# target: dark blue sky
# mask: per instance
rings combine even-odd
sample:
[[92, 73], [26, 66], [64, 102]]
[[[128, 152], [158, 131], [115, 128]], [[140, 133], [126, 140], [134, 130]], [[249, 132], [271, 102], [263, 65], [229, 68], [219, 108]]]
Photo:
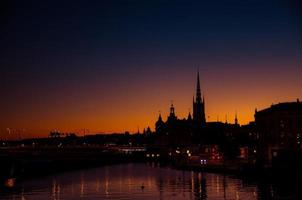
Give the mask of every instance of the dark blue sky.
[[190, 59], [198, 65], [201, 61], [217, 57], [225, 59], [241, 56], [246, 57], [267, 56], [271, 54], [283, 56], [298, 56], [301, 52], [301, 33], [299, 17], [295, 16], [290, 4], [274, 0], [251, 0], [243, 1], [237, 0], [205, 1], [112, 1], [17, 1], [14, 6], [8, 10], [5, 18], [1, 49], [2, 54], [1, 63], [9, 65], [11, 69], [5, 71], [19, 71], [25, 68], [28, 73], [44, 72], [63, 73], [67, 70], [70, 74], [70, 65], [72, 65], [73, 71], [81, 73], [90, 69], [95, 69], [102, 65], [120, 67], [128, 69], [138, 64], [142, 67], [151, 63], [161, 63], [165, 60], [171, 60], [179, 56]]
[[[91, 98], [100, 98], [120, 92], [115, 88], [123, 87], [133, 89], [132, 95], [144, 90], [134, 86], [139, 81], [150, 88], [159, 86], [143, 82], [164, 83], [175, 82], [181, 78], [183, 74], [190, 74], [193, 79], [185, 84], [193, 84], [197, 67], [202, 71], [202, 83], [206, 86], [218, 84], [220, 80], [228, 76], [232, 78], [238, 72], [238, 78], [247, 79], [262, 80], [261, 74], [270, 74], [277, 70], [279, 74], [273, 76], [272, 81], [279, 81], [283, 70], [292, 71], [285, 80], [290, 80], [292, 76], [302, 72], [301, 66], [302, 45], [301, 4], [296, 0], [232, 0], [190, 1], [158, 1], [154, 0], [146, 1], [117, 1], [113, 0], [101, 1], [30, 1], [9, 1], [2, 6], [0, 39], [1, 91], [3, 95], [1, 107], [9, 117], [7, 124], [13, 125], [17, 110], [23, 110], [25, 117], [28, 110], [24, 108], [31, 104], [48, 104], [46, 99], [55, 100], [57, 96], [63, 97], [67, 90], [77, 89], [74, 93], [80, 93]], [[80, 102], [82, 101], [80, 96], [69, 94]], [[37, 117], [40, 113], [32, 113]], [[172, 76], [162, 76], [168, 73]], [[212, 74], [219, 74], [216, 78]], [[99, 93], [95, 97], [92, 93]]]
[[206, 1], [113, 1], [19, 1], [10, 4], [4, 17], [4, 23], [1, 40], [1, 67], [7, 73], [14, 75], [18, 74], [32, 79], [34, 75], [42, 75], [43, 79], [45, 74], [50, 78], [70, 75], [75, 76], [103, 74], [120, 71], [127, 73], [131, 73], [154, 64], [160, 66], [173, 62], [183, 63], [188, 67], [196, 68], [196, 65], [203, 65], [218, 59], [227, 61], [237, 59], [247, 60], [273, 56], [294, 58], [301, 56], [301, 34], [300, 19], [296, 16], [291, 8], [295, 4], [287, 4], [274, 0], [252, 0], [242, 1], [238, 0]]

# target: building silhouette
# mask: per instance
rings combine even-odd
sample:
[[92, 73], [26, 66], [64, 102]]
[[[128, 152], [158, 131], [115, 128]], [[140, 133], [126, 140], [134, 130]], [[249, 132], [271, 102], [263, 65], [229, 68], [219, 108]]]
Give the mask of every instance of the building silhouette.
[[193, 117], [189, 111], [187, 118], [181, 119], [177, 117], [174, 105], [173, 106], [173, 102], [170, 107], [170, 113], [165, 122], [159, 113], [158, 119], [155, 124], [155, 128], [157, 135], [157, 142], [161, 144], [170, 145], [186, 145], [194, 143], [200, 141], [201, 136], [206, 136], [206, 132], [205, 103], [204, 97], [202, 96], [200, 84], [199, 73], [198, 71], [197, 75], [195, 99], [193, 95]]
[[206, 122], [205, 113], [205, 104], [204, 95], [203, 98], [202, 98], [200, 86], [199, 72], [198, 71], [197, 78], [196, 94], [196, 98], [194, 101], [194, 95], [193, 98], [193, 120], [197, 122], [199, 125], [204, 126], [205, 126]]
[[288, 159], [295, 156], [295, 152], [302, 150], [302, 103], [299, 99], [295, 102], [290, 102], [280, 103], [267, 108], [260, 111], [255, 110], [255, 121], [260, 140], [259, 147], [260, 153], [259, 151], [260, 158], [264, 163], [268, 164], [272, 164], [273, 161], [278, 159], [284, 163], [288, 164], [289, 160], [284, 160], [285, 158]]
[[206, 122], [205, 113], [205, 101], [201, 91], [199, 73], [197, 73], [196, 90], [195, 99], [193, 96], [193, 117], [189, 111], [187, 118], [179, 119], [175, 108], [171, 103], [170, 113], [164, 121], [160, 113], [155, 125], [155, 142], [158, 144], [176, 148], [181, 147], [187, 148], [196, 146], [202, 150], [203, 149], [213, 149], [226, 158], [234, 159], [238, 158], [247, 160], [253, 164], [256, 160], [261, 166], [270, 165], [274, 162], [280, 164], [284, 163], [288, 164], [297, 160], [302, 160], [302, 104], [298, 99], [297, 102], [281, 103], [272, 106], [263, 110], [255, 112], [255, 122], [242, 126], [238, 122], [237, 110], [234, 116], [234, 123], [229, 123], [226, 118], [226, 122]]
[[[238, 122], [237, 112], [235, 113], [234, 120], [234, 124], [226, 122], [206, 122], [205, 105], [205, 99], [201, 92], [199, 72], [198, 71], [196, 82], [196, 91], [193, 97], [192, 108], [193, 106], [193, 117], [189, 111], [187, 118], [178, 119], [176, 109], [172, 103], [170, 107], [170, 113], [165, 121], [160, 113], [155, 124], [156, 139], [155, 140], [156, 144], [173, 147], [190, 147], [197, 146], [203, 149], [211, 149], [207, 151], [214, 149], [215, 153], [219, 149], [225, 152], [225, 155], [232, 157], [238, 156], [239, 148], [245, 147], [251, 144], [249, 135], [247, 133], [251, 132], [249, 128], [242, 129]], [[250, 149], [253, 150], [252, 146]]]

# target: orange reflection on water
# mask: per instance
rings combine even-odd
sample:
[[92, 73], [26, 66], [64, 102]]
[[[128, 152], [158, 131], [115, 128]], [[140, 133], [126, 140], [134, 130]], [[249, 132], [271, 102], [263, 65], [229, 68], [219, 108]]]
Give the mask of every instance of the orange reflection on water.
[[[57, 175], [55, 179], [48, 180], [44, 178], [35, 183], [35, 181], [30, 181], [30, 183], [22, 183], [22, 187], [25, 192], [20, 192], [18, 199], [22, 199], [22, 195], [26, 199], [48, 199], [57, 200], [62, 199], [66, 200], [81, 199], [132, 199], [136, 200], [145, 199], [181, 200], [192, 199], [201, 199], [205, 200], [216, 199], [241, 199], [258, 200], [262, 199], [258, 186], [248, 184], [242, 180], [227, 175], [197, 172], [179, 171], [174, 169], [155, 167], [158, 165], [132, 164], [125, 164], [121, 165], [109, 166], [75, 172], [64, 175]], [[270, 187], [265, 187], [260, 192], [270, 195]], [[8, 180], [9, 185], [13, 185], [13, 180]]]

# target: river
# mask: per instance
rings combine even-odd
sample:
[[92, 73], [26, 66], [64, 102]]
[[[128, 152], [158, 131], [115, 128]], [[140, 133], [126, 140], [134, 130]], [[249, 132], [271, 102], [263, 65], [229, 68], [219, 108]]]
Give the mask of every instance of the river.
[[153, 200], [157, 199], [166, 200], [202, 199], [215, 200], [225, 199], [230, 200], [241, 199], [245, 200], [284, 199], [297, 199], [296, 193], [292, 186], [288, 187], [255, 181], [247, 181], [240, 178], [228, 175], [187, 171], [182, 171], [166, 167], [160, 167], [155, 163], [145, 164], [132, 163], [126, 164], [107, 166], [89, 169], [66, 172], [28, 180], [17, 182], [9, 189], [0, 192], [0, 199], [23, 200], [68, 200], [85, 199], [89, 200], [100, 199], [137, 200], [148, 199]]

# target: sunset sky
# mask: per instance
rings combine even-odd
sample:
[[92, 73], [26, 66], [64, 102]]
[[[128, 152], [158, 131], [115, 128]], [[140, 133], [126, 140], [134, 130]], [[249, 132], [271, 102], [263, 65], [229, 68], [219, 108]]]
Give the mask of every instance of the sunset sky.
[[56, 129], [66, 132], [79, 132], [84, 128], [93, 133], [106, 132], [135, 132], [149, 126], [153, 129], [159, 113], [166, 119], [171, 101], [174, 103], [176, 115], [180, 118], [186, 117], [192, 108], [192, 100], [196, 87], [196, 75], [199, 68], [202, 92], [205, 96], [207, 121], [225, 121], [225, 115], [232, 124], [237, 110], [240, 125], [254, 120], [253, 115], [256, 107], [258, 110], [268, 107], [273, 103], [302, 99], [302, 10], [298, 0], [249, 0], [173, 1], [141, 0], [65, 1], [28, 1], [11, 1], [1, 6], [0, 59], [0, 138], [17, 138], [16, 130], [8, 134], [7, 129], [24, 129], [21, 137], [45, 137], [50, 130]]

